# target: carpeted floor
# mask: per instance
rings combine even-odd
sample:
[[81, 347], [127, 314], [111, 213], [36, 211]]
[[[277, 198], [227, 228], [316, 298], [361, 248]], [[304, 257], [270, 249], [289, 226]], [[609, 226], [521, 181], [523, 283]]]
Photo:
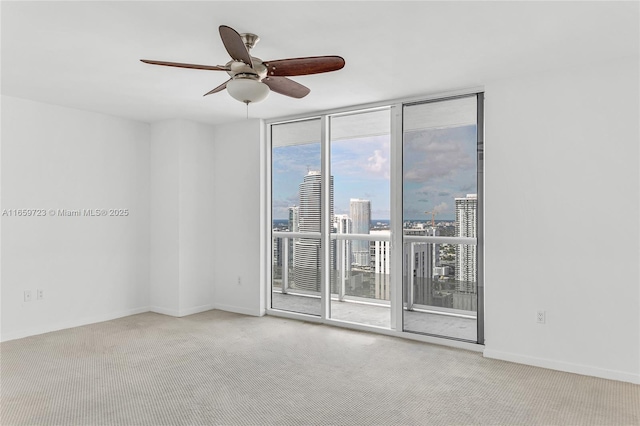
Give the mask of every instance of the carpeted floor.
[[0, 425], [188, 425], [207, 424], [294, 425], [317, 424], [346, 425], [441, 424], [640, 425], [640, 386], [486, 359], [481, 354], [384, 336], [273, 317], [256, 318], [213, 310], [181, 319], [149, 313], [0, 344]]

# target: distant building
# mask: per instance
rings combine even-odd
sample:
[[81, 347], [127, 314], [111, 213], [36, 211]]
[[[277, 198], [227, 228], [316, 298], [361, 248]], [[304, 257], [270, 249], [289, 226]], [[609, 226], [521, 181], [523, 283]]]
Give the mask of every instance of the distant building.
[[[411, 258], [411, 246], [408, 242], [405, 246], [404, 254], [405, 258], [403, 264], [404, 274], [408, 279], [411, 273], [413, 277], [414, 295], [413, 303], [435, 306], [443, 306], [433, 299], [436, 289], [434, 285], [440, 263], [440, 244], [428, 243], [413, 243], [413, 258]], [[412, 229], [404, 229], [405, 235], [439, 236], [439, 229], [435, 227], [421, 227]]]
[[[320, 291], [320, 276], [321, 240], [317, 238], [300, 238], [295, 240], [293, 256], [296, 264], [293, 269], [294, 287], [315, 292]], [[298, 227], [299, 232], [321, 232], [321, 173], [317, 171], [309, 171], [299, 186]], [[329, 216], [333, 219], [333, 177], [330, 177], [330, 195]], [[331, 254], [330, 264], [333, 264], [334, 256], [334, 250], [330, 250]]]
[[[351, 270], [352, 256], [352, 240], [334, 240], [335, 246], [335, 265], [334, 269], [337, 271], [342, 271], [345, 277], [348, 277]], [[334, 215], [333, 226], [334, 233], [341, 234], [352, 234], [352, 222], [350, 216], [342, 214], [344, 215]]]
[[[469, 244], [460, 244], [456, 246], [455, 267], [455, 279], [457, 282], [458, 291], [464, 293], [476, 293], [477, 271], [477, 265], [476, 246]], [[456, 230], [456, 236], [477, 238], [477, 194], [467, 194], [467, 197], [455, 198]]]
[[[288, 208], [288, 232], [299, 232], [299, 206], [292, 206]], [[290, 267], [295, 266], [295, 253], [293, 248], [294, 242], [291, 238], [288, 241], [289, 252], [289, 256], [288, 258]]]
[[297, 206], [293, 206], [288, 208], [288, 228], [289, 232], [299, 232], [299, 207]]
[[333, 221], [334, 229], [336, 233], [341, 234], [348, 234], [352, 233], [352, 221], [349, 215], [343, 214], [335, 215]]
[[[352, 222], [353, 234], [370, 234], [371, 218], [371, 204], [370, 200], [354, 199], [350, 199], [350, 215]], [[352, 245], [353, 263], [361, 267], [370, 267], [369, 241], [353, 241]]]
[[[367, 243], [370, 243], [371, 262], [373, 264], [374, 280], [374, 295], [376, 299], [385, 300], [390, 300], [390, 260], [391, 256], [390, 241], [375, 240]], [[376, 235], [387, 238], [391, 235], [389, 230], [375, 230], [370, 232], [371, 235]]]
[[434, 277], [446, 277], [451, 275], [452, 269], [450, 266], [436, 266], [434, 269]]
[[282, 266], [283, 262], [283, 257], [282, 253], [283, 247], [283, 239], [281, 238], [274, 238], [273, 241], [273, 265], [276, 266]]

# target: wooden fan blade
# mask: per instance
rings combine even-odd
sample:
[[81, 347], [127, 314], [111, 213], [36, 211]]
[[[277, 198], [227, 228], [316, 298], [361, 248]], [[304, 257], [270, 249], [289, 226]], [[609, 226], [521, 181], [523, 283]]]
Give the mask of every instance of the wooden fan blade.
[[141, 59], [142, 62], [149, 64], [178, 67], [193, 69], [211, 70], [218, 71], [228, 71], [229, 67], [219, 66], [199, 65], [195, 64], [178, 63], [174, 62], [158, 61], [151, 60]]
[[224, 25], [219, 26], [219, 32], [223, 43], [227, 51], [233, 60], [244, 62], [247, 65], [252, 66], [252, 62], [251, 57], [239, 33], [232, 28]]
[[345, 63], [344, 59], [339, 56], [320, 56], [314, 57], [295, 58], [269, 61], [262, 62], [267, 67], [269, 76], [291, 76], [306, 75], [329, 72], [338, 70], [344, 67]]
[[285, 77], [270, 77], [263, 78], [262, 82], [266, 84], [273, 91], [277, 93], [295, 98], [302, 98], [309, 94], [310, 90], [309, 88]]
[[215, 88], [203, 95], [204, 96], [205, 96], [219, 92], [225, 89], [228, 82], [232, 80], [231, 79], [227, 80], [227, 81]]

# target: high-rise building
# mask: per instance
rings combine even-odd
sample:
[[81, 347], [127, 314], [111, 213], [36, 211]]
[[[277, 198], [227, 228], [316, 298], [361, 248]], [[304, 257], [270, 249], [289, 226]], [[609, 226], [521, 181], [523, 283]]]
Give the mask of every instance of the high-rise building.
[[298, 206], [293, 206], [288, 208], [288, 215], [289, 213], [288, 222], [288, 228], [289, 232], [299, 232], [299, 210]]
[[[301, 238], [294, 241], [294, 254], [295, 264], [293, 269], [294, 285], [297, 288], [312, 291], [320, 291], [320, 278], [321, 240], [317, 238]], [[320, 171], [309, 171], [299, 186], [298, 227], [298, 232], [321, 232], [321, 183], [322, 179]], [[330, 196], [329, 215], [333, 223], [333, 177], [330, 177]], [[331, 250], [330, 264], [333, 265], [333, 250]]]
[[[292, 206], [288, 208], [288, 228], [289, 232], [299, 232], [299, 210], [298, 206]], [[287, 243], [289, 254], [288, 258], [290, 267], [295, 266], [295, 253], [293, 247], [295, 242], [290, 238]]]
[[[371, 255], [373, 265], [374, 279], [374, 297], [377, 299], [386, 300], [390, 300], [390, 260], [391, 256], [390, 241], [383, 241], [381, 237], [381, 240], [370, 241]], [[391, 235], [389, 230], [375, 230], [370, 232], [372, 235], [376, 235], [387, 238]]]
[[[354, 199], [350, 199], [350, 215], [352, 222], [352, 229], [354, 234], [370, 234], [371, 216], [371, 204], [370, 200]], [[353, 263], [361, 267], [369, 267], [370, 265], [369, 241], [359, 241], [355, 240], [352, 244]]]
[[274, 238], [273, 241], [273, 265], [281, 267], [283, 263], [282, 246], [283, 248], [282, 239], [283, 238]]
[[[476, 293], [477, 271], [477, 265], [476, 246], [471, 244], [460, 244], [456, 246], [455, 267], [455, 279], [457, 283], [457, 291], [465, 293]], [[456, 236], [477, 238], [477, 194], [467, 194], [466, 197], [455, 198], [456, 230]]]
[[[337, 287], [342, 280], [348, 280], [350, 276], [351, 264], [352, 241], [340, 239], [341, 240], [332, 240], [332, 250], [334, 250], [335, 256], [335, 263], [332, 267], [333, 272], [332, 281], [332, 292], [337, 292]], [[352, 223], [350, 217], [345, 214], [340, 215], [335, 215], [333, 222], [333, 232], [337, 234], [352, 234]]]
[[343, 214], [335, 215], [333, 221], [335, 233], [342, 234], [348, 234], [352, 233], [352, 223], [351, 219], [349, 215]]
[[[440, 265], [440, 244], [432, 243], [414, 243], [412, 248], [411, 243], [407, 243], [404, 252], [405, 259], [403, 263], [404, 274], [407, 278], [411, 273], [413, 284], [413, 303], [418, 304], [434, 306], [443, 306], [434, 297], [439, 287], [436, 285], [438, 268]], [[439, 228], [431, 226], [428, 227], [423, 226], [404, 230], [405, 235], [428, 236], [439, 236]]]

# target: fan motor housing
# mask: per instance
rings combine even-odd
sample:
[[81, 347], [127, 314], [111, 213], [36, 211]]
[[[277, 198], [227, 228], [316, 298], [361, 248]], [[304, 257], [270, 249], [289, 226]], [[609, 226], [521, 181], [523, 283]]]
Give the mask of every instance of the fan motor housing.
[[232, 78], [239, 74], [249, 75], [250, 74], [256, 75], [259, 80], [261, 80], [266, 77], [267, 73], [267, 69], [260, 58], [252, 57], [253, 67], [250, 66], [240, 61], [230, 61], [225, 65], [230, 69], [227, 72]]

